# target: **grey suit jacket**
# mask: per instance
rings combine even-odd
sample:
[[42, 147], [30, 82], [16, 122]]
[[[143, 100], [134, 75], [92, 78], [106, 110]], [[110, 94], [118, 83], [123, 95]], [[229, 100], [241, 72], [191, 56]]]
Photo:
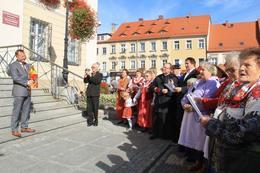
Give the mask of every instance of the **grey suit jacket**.
[[9, 65], [8, 74], [12, 77], [13, 81], [13, 86], [12, 95], [15, 96], [30, 96], [30, 91], [27, 86], [27, 85], [29, 78], [29, 73], [30, 65], [26, 63], [25, 65], [26, 69], [27, 70], [23, 69], [22, 65], [17, 61], [16, 61]]

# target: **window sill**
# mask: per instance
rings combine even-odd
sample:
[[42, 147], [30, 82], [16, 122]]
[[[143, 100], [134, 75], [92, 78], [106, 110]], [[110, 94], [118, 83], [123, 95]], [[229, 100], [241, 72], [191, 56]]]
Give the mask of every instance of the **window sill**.
[[79, 63], [73, 62], [68, 62], [68, 65], [77, 66], [79, 66]]

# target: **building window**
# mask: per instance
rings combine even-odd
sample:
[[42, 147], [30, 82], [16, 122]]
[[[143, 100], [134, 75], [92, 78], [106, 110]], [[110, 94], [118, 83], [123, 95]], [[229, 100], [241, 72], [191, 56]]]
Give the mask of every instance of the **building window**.
[[141, 68], [145, 69], [145, 60], [141, 60], [140, 62], [141, 66]]
[[151, 60], [151, 68], [156, 68], [156, 60]]
[[175, 65], [180, 65], [180, 60], [179, 59], [175, 59]]
[[117, 46], [113, 45], [111, 47], [111, 53], [114, 54], [116, 53], [116, 47]]
[[70, 37], [69, 39], [68, 46], [68, 50], [67, 54], [68, 58], [68, 64], [71, 65], [78, 65], [80, 64], [79, 60], [80, 54], [80, 45], [79, 41], [76, 40], [72, 40]]
[[99, 53], [99, 48], [97, 48], [97, 56]]
[[114, 60], [112, 63], [112, 70], [115, 70], [116, 66], [116, 62]]
[[186, 43], [186, 48], [188, 49], [192, 49], [192, 40], [187, 40]]
[[203, 62], [205, 61], [204, 58], [199, 58], [199, 65]]
[[126, 45], [125, 44], [121, 44], [121, 53], [125, 53], [126, 51]]
[[106, 71], [106, 62], [104, 62], [103, 61], [102, 66], [103, 71]]
[[140, 49], [141, 52], [145, 52], [145, 44], [146, 43], [142, 42], [140, 44], [141, 51]]
[[151, 42], [151, 51], [156, 51], [156, 42]]
[[180, 45], [179, 41], [174, 41], [174, 46], [175, 50], [179, 50], [180, 49]]
[[121, 61], [121, 66], [120, 67], [121, 69], [125, 69], [125, 61]]
[[208, 61], [210, 63], [217, 65], [218, 61], [217, 63], [217, 57], [210, 57]]
[[106, 47], [103, 47], [102, 50], [103, 55], [106, 55], [107, 51]]
[[162, 44], [162, 48], [163, 50], [167, 50], [167, 41], [163, 41]]
[[162, 66], [167, 63], [167, 59], [163, 59], [162, 62]]
[[[30, 25], [30, 32], [29, 41], [30, 49], [31, 49], [38, 54], [43, 57], [47, 59], [50, 59], [49, 48], [51, 45], [51, 32], [52, 34], [51, 24], [48, 23], [34, 18], [31, 18]], [[33, 59], [42, 60], [40, 59], [42, 58], [35, 54], [32, 54], [31, 58]]]
[[135, 46], [136, 44], [135, 43], [131, 43], [131, 52], [134, 53], [135, 51]]
[[135, 69], [136, 67], [136, 61], [134, 60], [131, 61], [131, 65], [130, 69]]
[[205, 45], [204, 39], [199, 39], [199, 47], [200, 49], [204, 49]]
[[104, 40], [104, 35], [101, 35], [101, 40]]

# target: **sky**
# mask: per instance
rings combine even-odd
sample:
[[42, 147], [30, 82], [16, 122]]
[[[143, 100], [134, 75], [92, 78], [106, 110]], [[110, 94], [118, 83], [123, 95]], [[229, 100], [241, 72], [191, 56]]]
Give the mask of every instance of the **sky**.
[[178, 17], [185, 16], [189, 14], [194, 15], [210, 15], [212, 23], [224, 23], [225, 21], [232, 22], [253, 21], [260, 17], [260, 0], [98, 0], [98, 18], [102, 25], [98, 29], [98, 33], [111, 33], [112, 23], [114, 23], [119, 27], [121, 23], [136, 21], [140, 18], [144, 18], [144, 20], [150, 20], [157, 19], [159, 15], [163, 15], [165, 19], [166, 18]]

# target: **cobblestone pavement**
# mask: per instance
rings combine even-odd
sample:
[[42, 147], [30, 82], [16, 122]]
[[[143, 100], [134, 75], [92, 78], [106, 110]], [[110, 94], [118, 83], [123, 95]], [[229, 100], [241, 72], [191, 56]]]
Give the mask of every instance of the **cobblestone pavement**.
[[[143, 172], [156, 163], [163, 153], [169, 149], [170, 142], [165, 140], [149, 140], [149, 135], [146, 133], [141, 133], [137, 130], [129, 131], [123, 126], [116, 125], [114, 121], [100, 119], [100, 123], [98, 127], [87, 127], [86, 123], [84, 122], [55, 130], [4, 143], [0, 145], [0, 163], [1, 173], [85, 173], [103, 173], [101, 172], [134, 173]], [[156, 168], [153, 172], [157, 172]]]
[[187, 169], [188, 166], [192, 164], [187, 162], [186, 161], [186, 157], [184, 157], [183, 153], [178, 152], [177, 149], [177, 145], [173, 144], [171, 146], [155, 164], [149, 171], [149, 173], [189, 173], [189, 171]]

